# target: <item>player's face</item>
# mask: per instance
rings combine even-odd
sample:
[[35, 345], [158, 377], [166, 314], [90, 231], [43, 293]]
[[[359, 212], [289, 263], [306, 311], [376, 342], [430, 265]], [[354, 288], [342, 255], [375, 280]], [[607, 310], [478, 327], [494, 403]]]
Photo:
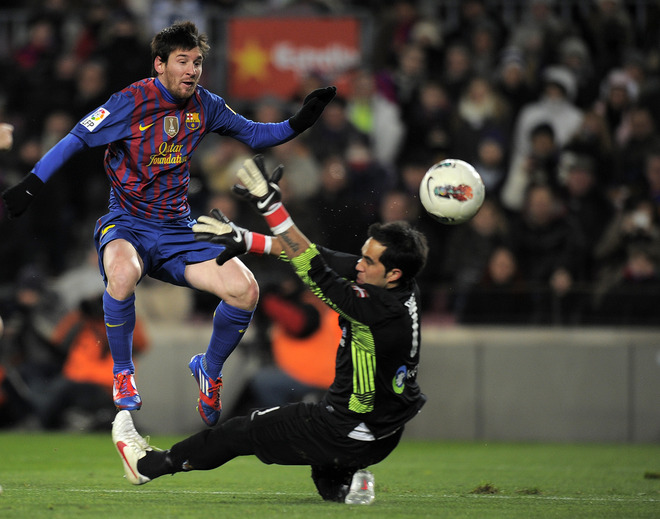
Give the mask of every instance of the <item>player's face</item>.
[[397, 268], [387, 271], [384, 265], [380, 261], [380, 257], [387, 247], [372, 238], [369, 238], [362, 247], [362, 255], [355, 268], [358, 273], [356, 279], [357, 284], [369, 284], [385, 288], [393, 286], [400, 276], [400, 272]]
[[183, 99], [188, 99], [193, 95], [198, 84], [202, 71], [202, 63], [203, 59], [200, 48], [196, 47], [190, 50], [185, 50], [179, 49], [172, 52], [169, 56], [167, 62], [163, 62], [159, 57], [156, 57], [154, 66], [160, 80], [174, 98]]

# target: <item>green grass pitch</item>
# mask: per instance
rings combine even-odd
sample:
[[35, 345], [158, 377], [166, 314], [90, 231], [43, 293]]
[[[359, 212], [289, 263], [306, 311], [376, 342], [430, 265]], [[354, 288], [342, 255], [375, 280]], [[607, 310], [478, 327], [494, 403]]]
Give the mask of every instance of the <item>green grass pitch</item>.
[[[251, 457], [238, 458], [217, 470], [167, 476], [138, 488], [127, 483], [109, 434], [53, 434], [0, 432], [0, 518], [53, 518], [106, 517], [123, 519], [217, 517], [237, 519], [258, 518], [426, 518], [660, 518], [660, 445], [528, 444], [404, 441], [386, 461], [371, 468], [376, 477], [376, 501], [370, 506], [352, 506], [323, 502], [316, 493], [307, 467], [266, 466]], [[155, 446], [166, 447], [179, 438], [159, 436], [150, 440]]]

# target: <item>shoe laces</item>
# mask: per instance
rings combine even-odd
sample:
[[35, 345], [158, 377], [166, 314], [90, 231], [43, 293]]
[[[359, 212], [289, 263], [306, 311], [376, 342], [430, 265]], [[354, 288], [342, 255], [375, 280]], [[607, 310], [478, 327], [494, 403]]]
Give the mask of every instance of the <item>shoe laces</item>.
[[129, 445], [133, 447], [137, 447], [141, 450], [145, 451], [153, 449], [149, 444], [149, 437], [144, 438], [140, 435], [135, 428], [130, 422], [123, 423], [120, 431], [120, 435], [123, 440]]
[[201, 399], [203, 403], [211, 407], [215, 410], [219, 410], [221, 407], [220, 394], [220, 390], [222, 387], [222, 379], [221, 377], [215, 380], [214, 380], [209, 377], [208, 380], [209, 385], [208, 387], [208, 391], [201, 391]]
[[220, 390], [222, 387], [222, 380], [223, 379], [219, 378], [214, 381], [211, 381], [209, 389], [209, 397], [213, 404], [213, 407], [216, 408], [220, 407]]
[[136, 391], [131, 382], [131, 374], [121, 372], [116, 375], [118, 389], [118, 393], [123, 394], [129, 396], [133, 396]]
[[130, 445], [137, 446], [140, 450], [147, 451], [162, 451], [162, 449], [150, 445], [150, 436], [142, 437], [133, 426], [126, 425], [126, 426], [122, 428], [121, 434], [123, 439], [127, 440]]

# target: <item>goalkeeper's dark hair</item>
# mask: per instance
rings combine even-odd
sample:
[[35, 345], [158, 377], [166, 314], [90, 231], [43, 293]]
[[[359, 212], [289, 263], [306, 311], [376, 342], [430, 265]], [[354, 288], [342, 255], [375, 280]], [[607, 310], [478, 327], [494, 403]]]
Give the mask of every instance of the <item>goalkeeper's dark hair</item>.
[[380, 261], [388, 272], [396, 267], [402, 271], [401, 282], [406, 282], [414, 278], [422, 269], [426, 263], [428, 255], [428, 245], [426, 237], [419, 231], [413, 228], [408, 222], [402, 221], [384, 223], [374, 223], [369, 227], [368, 236], [385, 246], [386, 248], [380, 257]]
[[[194, 23], [190, 21], [180, 21], [175, 23], [170, 26], [163, 29], [155, 35], [151, 42], [152, 66], [156, 57], [160, 57], [163, 62], [167, 62], [170, 54], [174, 51], [180, 49], [187, 51], [199, 46], [203, 58], [205, 59], [210, 49], [207, 35], [199, 33], [198, 29]], [[156, 75], [155, 71], [152, 67], [152, 75]]]

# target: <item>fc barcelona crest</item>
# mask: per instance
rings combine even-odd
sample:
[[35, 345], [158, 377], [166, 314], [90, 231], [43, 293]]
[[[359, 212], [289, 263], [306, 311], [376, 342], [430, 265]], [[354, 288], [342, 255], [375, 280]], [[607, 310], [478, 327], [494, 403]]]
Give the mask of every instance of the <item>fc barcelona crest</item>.
[[166, 116], [164, 119], [164, 130], [170, 138], [174, 137], [178, 134], [180, 127], [179, 123], [179, 119], [175, 116]]
[[196, 131], [201, 126], [201, 122], [199, 113], [186, 113], [186, 128], [191, 131]]

